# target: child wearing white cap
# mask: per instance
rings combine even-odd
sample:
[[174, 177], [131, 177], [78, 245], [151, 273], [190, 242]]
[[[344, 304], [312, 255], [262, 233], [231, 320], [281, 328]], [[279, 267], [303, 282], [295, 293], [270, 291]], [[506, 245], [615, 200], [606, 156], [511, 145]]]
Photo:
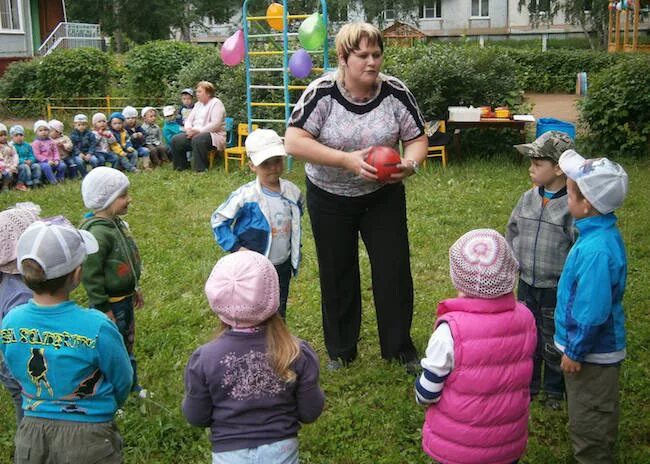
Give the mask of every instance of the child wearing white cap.
[[434, 332], [427, 345], [426, 356], [421, 361], [423, 372], [414, 385], [418, 404], [429, 405], [422, 430], [422, 444], [424, 451], [439, 463], [514, 463], [524, 454], [527, 445], [531, 379], [536, 338], [535, 320], [529, 309], [517, 301], [513, 292], [516, 280], [518, 264], [512, 250], [503, 236], [493, 229], [477, 229], [464, 234], [449, 249], [450, 276], [459, 296], [439, 302]]
[[[16, 206], [0, 212], [0, 323], [9, 312], [15, 307], [28, 302], [32, 295], [32, 291], [24, 284], [17, 267], [16, 247], [21, 234], [34, 222], [39, 218], [40, 206], [28, 202], [17, 204]], [[8, 390], [14, 402], [17, 424], [19, 424], [23, 416], [21, 390], [20, 385], [11, 374], [4, 360], [5, 359], [0, 351], [0, 381]]]
[[2, 192], [8, 191], [10, 186], [17, 175], [19, 160], [18, 156], [14, 148], [7, 143], [8, 135], [7, 128], [4, 124], [0, 123], [0, 177], [2, 185]]
[[151, 161], [149, 149], [144, 146], [145, 142], [145, 134], [143, 128], [137, 124], [138, 111], [132, 106], [127, 106], [121, 111], [124, 116], [124, 128], [130, 137], [131, 143], [137, 154], [138, 158], [142, 159], [143, 168], [148, 171], [151, 170]]
[[182, 127], [184, 126], [184, 122], [191, 112], [195, 105], [194, 98], [194, 90], [191, 88], [183, 88], [180, 93], [181, 99], [180, 111], [175, 121]]
[[83, 179], [87, 172], [84, 161], [79, 156], [75, 156], [73, 152], [73, 145], [72, 140], [68, 136], [64, 134], [64, 125], [60, 120], [53, 119], [48, 122], [50, 129], [50, 138], [56, 143], [60, 157], [66, 166], [67, 168], [67, 176], [72, 179], [76, 178], [79, 173]]
[[565, 375], [569, 422], [569, 432], [576, 461], [580, 463], [613, 463], [617, 461], [615, 450], [618, 429], [619, 409], [619, 381], [621, 365], [626, 356], [625, 317], [622, 302], [626, 286], [627, 264], [625, 248], [614, 213], [623, 203], [628, 191], [628, 175], [622, 167], [606, 158], [586, 159], [573, 150], [566, 150], [559, 159], [559, 166], [567, 176], [568, 206], [579, 232], [578, 239], [568, 255], [558, 286], [557, 305], [555, 315], [555, 345], [563, 353], [561, 367]]
[[115, 169], [107, 167], [97, 167], [91, 171], [82, 182], [81, 191], [85, 206], [92, 210], [79, 228], [92, 234], [98, 242], [99, 253], [88, 256], [84, 264], [82, 281], [88, 295], [89, 305], [105, 313], [115, 321], [123, 338], [133, 366], [133, 390], [141, 392], [137, 377], [136, 362], [134, 354], [135, 322], [134, 308], [139, 310], [144, 303], [139, 284], [142, 266], [139, 251], [126, 222], [120, 218], [127, 213], [131, 199], [128, 191], [130, 183], [126, 175]]
[[41, 178], [42, 172], [41, 167], [34, 155], [31, 145], [24, 141], [25, 135], [24, 128], [20, 125], [15, 125], [10, 128], [10, 133], [12, 140], [10, 144], [16, 150], [19, 159], [18, 170], [18, 181], [16, 185], [16, 189], [22, 191], [26, 191], [31, 187], [41, 186]]
[[90, 233], [75, 229], [63, 217], [34, 222], [22, 234], [17, 245], [17, 266], [26, 284], [35, 293], [29, 302], [13, 309], [2, 321], [2, 352], [9, 369], [21, 386], [24, 415], [15, 437], [15, 462], [121, 462], [121, 440], [113, 419], [115, 412], [126, 399], [131, 388], [132, 370], [122, 339], [114, 323], [98, 311], [81, 307], [70, 299], [70, 294], [80, 283], [81, 267], [86, 255], [98, 252], [97, 242]]
[[307, 343], [292, 335], [278, 314], [279, 284], [277, 274], [271, 262], [260, 254], [249, 251], [241, 251], [224, 257], [216, 263], [204, 287], [209, 305], [221, 320], [221, 327], [215, 339], [200, 347], [191, 355], [185, 370], [185, 393], [182, 406], [183, 413], [191, 425], [211, 428], [212, 463], [298, 463], [298, 431], [301, 424], [314, 422], [322, 413], [325, 396], [319, 385], [319, 363], [317, 355]]
[[174, 136], [180, 134], [183, 130], [183, 126], [179, 124], [176, 118], [176, 108], [172, 105], [168, 105], [163, 107], [162, 111], [164, 122], [162, 129], [164, 140], [169, 151], [171, 146], [171, 141]]
[[242, 249], [248, 249], [262, 254], [269, 258], [276, 268], [280, 281], [280, 315], [285, 319], [289, 286], [292, 275], [296, 274], [300, 261], [301, 235], [301, 220], [303, 209], [303, 198], [300, 189], [290, 181], [281, 178], [286, 154], [283, 142], [275, 131], [268, 129], [257, 129], [248, 136], [245, 143], [250, 169], [257, 175], [256, 179], [242, 186], [230, 195], [227, 200], [212, 213], [211, 224], [217, 242], [224, 250], [233, 252]]
[[144, 142], [146, 147], [150, 152], [151, 162], [154, 167], [162, 165], [163, 162], [170, 161], [170, 155], [167, 147], [162, 144], [162, 140], [163, 134], [161, 129], [156, 122], [157, 116], [157, 112], [155, 108], [149, 106], [142, 108], [141, 115], [143, 119], [142, 129], [144, 132], [145, 138]]
[[53, 140], [49, 138], [50, 129], [48, 123], [44, 120], [39, 120], [34, 123], [34, 130], [36, 137], [32, 144], [32, 148], [34, 155], [40, 166], [44, 177], [51, 184], [56, 184], [64, 181], [66, 166], [61, 160], [56, 144]]
[[70, 137], [73, 146], [72, 151], [72, 155], [83, 167], [83, 178], [86, 173], [86, 163], [90, 164], [92, 168], [105, 164], [105, 160], [103, 157], [101, 162], [95, 153], [97, 148], [97, 141], [95, 136], [88, 126], [88, 117], [84, 114], [78, 114], [74, 116], [73, 123], [74, 127], [71, 133]]

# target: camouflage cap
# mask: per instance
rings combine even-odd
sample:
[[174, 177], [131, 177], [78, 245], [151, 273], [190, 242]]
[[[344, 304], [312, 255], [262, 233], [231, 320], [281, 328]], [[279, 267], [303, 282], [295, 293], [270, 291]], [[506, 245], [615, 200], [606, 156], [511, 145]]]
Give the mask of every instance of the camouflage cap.
[[522, 144], [513, 146], [522, 154], [534, 158], [545, 158], [557, 162], [564, 151], [574, 148], [574, 144], [568, 134], [560, 131], [548, 131], [539, 136], [534, 142], [527, 144]]

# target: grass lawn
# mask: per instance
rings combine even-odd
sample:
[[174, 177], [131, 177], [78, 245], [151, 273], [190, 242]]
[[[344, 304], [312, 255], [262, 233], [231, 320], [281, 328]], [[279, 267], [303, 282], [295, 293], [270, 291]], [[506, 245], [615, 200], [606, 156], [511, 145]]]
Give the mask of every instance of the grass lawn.
[[[148, 400], [129, 399], [123, 416], [117, 420], [125, 442], [124, 454], [126, 463], [208, 463], [210, 448], [206, 432], [187, 425], [179, 409], [183, 393], [182, 371], [192, 350], [212, 337], [218, 321], [208, 307], [202, 288], [209, 272], [222, 253], [214, 241], [209, 224], [210, 215], [232, 190], [253, 177], [247, 172], [226, 175], [220, 167], [204, 175], [174, 172], [168, 166], [152, 173], [131, 175], [133, 203], [127, 217], [142, 253], [145, 269], [142, 285], [147, 306], [137, 314], [138, 328], [136, 347], [141, 383], [155, 394]], [[401, 367], [380, 360], [367, 255], [361, 247], [364, 318], [359, 345], [359, 358], [349, 369], [333, 373], [322, 371], [321, 383], [327, 395], [326, 409], [318, 422], [304, 427], [300, 434], [302, 463], [430, 463], [420, 448], [420, 432], [425, 411], [414, 403], [413, 380]], [[448, 276], [447, 249], [461, 235], [472, 228], [490, 227], [503, 231], [511, 211], [522, 192], [530, 186], [526, 169], [505, 156], [484, 160], [474, 159], [442, 170], [435, 163], [407, 182], [410, 241], [415, 289], [415, 309], [412, 333], [418, 349], [424, 350], [433, 325], [437, 301], [455, 295]], [[622, 375], [619, 463], [650, 463], [650, 317], [648, 313], [650, 264], [650, 204], [642, 187], [650, 176], [650, 160], [624, 162], [630, 176], [631, 194], [621, 210], [619, 222], [628, 251], [629, 271], [625, 301], [628, 335], [628, 355]], [[293, 333], [313, 344], [324, 366], [326, 358], [322, 337], [318, 275], [315, 251], [308, 218], [304, 218], [304, 259], [299, 277], [292, 282], [288, 308], [288, 323]], [[549, 412], [536, 403], [532, 406], [529, 447], [523, 463], [547, 464], [571, 462], [566, 430], [567, 412]], [[41, 204], [44, 216], [63, 214], [77, 224], [85, 211], [80, 196], [80, 182], [74, 181], [28, 193], [14, 192], [0, 195], [0, 208], [28, 199]], [[12, 463], [14, 424], [13, 406], [4, 388], [0, 392], [0, 463]], [[286, 176], [304, 188], [304, 172], [299, 164]], [[77, 290], [74, 297], [84, 303], [84, 292]]]

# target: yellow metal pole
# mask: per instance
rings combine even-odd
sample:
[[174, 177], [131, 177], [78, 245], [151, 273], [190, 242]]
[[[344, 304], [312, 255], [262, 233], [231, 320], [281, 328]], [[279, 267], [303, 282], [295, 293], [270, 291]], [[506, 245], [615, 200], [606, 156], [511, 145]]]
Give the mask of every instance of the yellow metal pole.
[[111, 98], [108, 94], [106, 97], [106, 112], [109, 113], [111, 112]]
[[47, 110], [48, 120], [51, 120], [52, 118], [52, 108], [50, 103], [48, 100], [47, 105]]

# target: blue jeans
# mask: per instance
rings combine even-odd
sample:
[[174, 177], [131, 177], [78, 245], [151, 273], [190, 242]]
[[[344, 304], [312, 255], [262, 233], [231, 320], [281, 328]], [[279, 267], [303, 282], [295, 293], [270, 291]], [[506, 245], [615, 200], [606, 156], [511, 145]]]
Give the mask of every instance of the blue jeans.
[[298, 464], [298, 438], [291, 438], [256, 447], [216, 453], [212, 452], [212, 464]]
[[290, 281], [292, 276], [293, 270], [291, 262], [291, 257], [283, 263], [275, 266], [276, 272], [278, 273], [280, 290], [279, 307], [278, 311], [282, 318], [282, 319], [286, 319], [286, 310]]
[[85, 177], [87, 173], [84, 160], [79, 156], [75, 156], [71, 155], [64, 159], [65, 164], [68, 168], [68, 174], [70, 178], [76, 178], [78, 173], [80, 173], [82, 177]]
[[41, 166], [37, 163], [32, 163], [31, 166], [23, 163], [18, 165], [18, 182], [30, 186], [41, 183], [41, 179], [42, 171]]
[[565, 391], [563, 375], [560, 368], [561, 354], [555, 346], [554, 341], [555, 326], [554, 317], [557, 288], [535, 288], [520, 279], [518, 287], [518, 300], [524, 303], [534, 315], [537, 334], [537, 346], [534, 354], [533, 375], [530, 388], [531, 396], [539, 393], [543, 384], [543, 389], [547, 396], [562, 399]]
[[0, 352], [0, 381], [6, 388], [10, 394], [14, 403], [17, 425], [21, 422], [23, 415], [22, 402], [21, 389], [20, 385], [11, 374], [5, 362], [2, 352]]
[[128, 153], [124, 156], [116, 156], [116, 160], [113, 162], [112, 167], [117, 168], [118, 166], [122, 167], [125, 171], [132, 171], [136, 170], [137, 162], [137, 152], [131, 152], [133, 153]]
[[132, 389], [135, 390], [139, 387], [136, 367], [137, 363], [134, 354], [135, 322], [133, 302], [133, 297], [131, 296], [114, 303], [110, 303], [110, 308], [116, 320], [116, 324], [120, 333], [121, 334], [131, 362], [133, 370], [133, 380]]
[[42, 170], [44, 176], [50, 184], [55, 184], [59, 182], [63, 181], [65, 174], [65, 163], [61, 162], [56, 166], [52, 166], [47, 162], [41, 162], [39, 163]]
[[142, 146], [135, 149], [138, 157], [148, 157], [150, 156], [150, 152], [148, 148]]

